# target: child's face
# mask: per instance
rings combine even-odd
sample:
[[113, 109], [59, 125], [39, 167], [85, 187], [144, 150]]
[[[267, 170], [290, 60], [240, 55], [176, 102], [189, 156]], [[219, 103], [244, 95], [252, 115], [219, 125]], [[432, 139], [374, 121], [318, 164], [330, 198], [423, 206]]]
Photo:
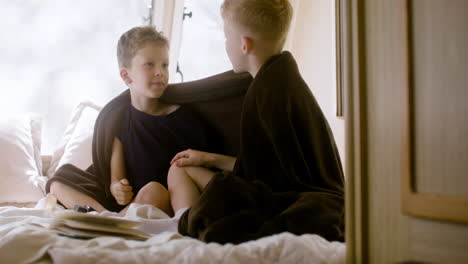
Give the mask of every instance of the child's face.
[[244, 55], [242, 51], [242, 36], [240, 32], [240, 26], [230, 18], [226, 17], [227, 18], [223, 18], [224, 23], [225, 45], [226, 51], [233, 67], [234, 72], [241, 72], [246, 71], [244, 60], [245, 60]]
[[152, 43], [147, 43], [140, 49], [136, 53], [131, 62], [131, 66], [127, 69], [128, 75], [128, 80], [125, 81], [132, 91], [132, 94], [148, 98], [158, 98], [162, 96], [168, 84], [169, 74], [168, 68], [169, 66], [168, 46], [164, 45]]

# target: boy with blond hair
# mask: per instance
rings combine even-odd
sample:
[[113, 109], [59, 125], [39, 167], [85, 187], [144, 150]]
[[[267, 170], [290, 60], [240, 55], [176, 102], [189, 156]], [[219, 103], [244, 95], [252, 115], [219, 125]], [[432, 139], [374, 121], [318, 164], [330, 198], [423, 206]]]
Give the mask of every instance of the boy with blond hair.
[[[311, 233], [318, 234], [329, 240], [344, 240], [344, 179], [339, 155], [329, 126], [311, 91], [301, 76], [293, 56], [288, 51], [282, 51], [291, 21], [293, 10], [288, 0], [225, 0], [221, 7], [226, 43], [226, 50], [235, 72], [249, 72], [254, 78], [245, 95], [241, 118], [240, 149], [231, 173], [216, 174], [206, 187], [200, 198], [180, 219], [179, 232], [202, 240], [223, 243], [237, 243], [286, 231], [296, 234]], [[205, 153], [185, 151], [176, 155], [173, 163], [181, 162], [180, 166], [191, 165], [203, 165], [205, 160], [214, 160], [211, 156]]]

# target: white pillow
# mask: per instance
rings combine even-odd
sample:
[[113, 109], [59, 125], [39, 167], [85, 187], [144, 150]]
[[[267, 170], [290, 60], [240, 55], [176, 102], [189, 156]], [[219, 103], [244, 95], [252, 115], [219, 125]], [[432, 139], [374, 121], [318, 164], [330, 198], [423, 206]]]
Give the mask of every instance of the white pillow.
[[36, 202], [44, 196], [44, 185], [46, 178], [42, 176], [42, 166], [40, 153], [41, 143], [41, 120], [38, 116], [20, 115], [7, 117], [3, 116], [0, 119], [0, 177], [1, 181], [0, 188], [0, 204], [29, 203]]
[[74, 110], [61, 142], [52, 155], [50, 166], [46, 174], [50, 177], [64, 164], [72, 164], [83, 170], [87, 169], [92, 163], [92, 140], [95, 121], [101, 108], [101, 107], [89, 101], [84, 101], [77, 106]]

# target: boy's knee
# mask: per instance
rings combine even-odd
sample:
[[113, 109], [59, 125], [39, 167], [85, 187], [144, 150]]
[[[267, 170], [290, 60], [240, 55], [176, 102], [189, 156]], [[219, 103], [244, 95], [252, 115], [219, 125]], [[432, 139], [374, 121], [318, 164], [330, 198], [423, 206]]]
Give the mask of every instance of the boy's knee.
[[159, 183], [155, 182], [150, 182], [144, 186], [138, 193], [135, 199], [136, 204], [137, 203], [144, 204], [148, 204], [155, 205], [161, 202], [169, 201], [169, 195], [167, 189]]
[[181, 170], [183, 170], [184, 167], [180, 167], [174, 164], [172, 164], [169, 169], [168, 173], [168, 177], [170, 177], [170, 176], [175, 174], [179, 174]]
[[181, 177], [185, 174], [185, 170], [184, 167], [178, 167], [177, 165], [173, 164], [169, 169], [167, 179], [168, 189], [172, 189], [180, 180]]
[[60, 182], [56, 181], [55, 181], [51, 183], [49, 188], [49, 192], [53, 194], [54, 195], [55, 195], [65, 188], [66, 188], [66, 185]]
[[168, 174], [167, 178], [168, 188], [169, 191], [174, 190], [178, 185], [183, 184], [189, 179], [191, 179], [191, 175], [196, 167], [192, 166], [189, 166], [179, 167], [173, 164], [170, 168]]

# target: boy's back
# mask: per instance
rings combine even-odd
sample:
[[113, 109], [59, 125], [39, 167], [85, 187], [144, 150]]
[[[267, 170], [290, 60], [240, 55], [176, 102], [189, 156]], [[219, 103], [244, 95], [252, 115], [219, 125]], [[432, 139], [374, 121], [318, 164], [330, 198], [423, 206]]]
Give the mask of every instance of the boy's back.
[[232, 174], [218, 174], [207, 186], [199, 201], [183, 214], [179, 223], [179, 232], [208, 241], [237, 243], [287, 231], [296, 234], [312, 233], [320, 235], [329, 240], [344, 240], [344, 179], [341, 164], [332, 134], [325, 118], [310, 90], [302, 78], [290, 52], [281, 52], [292, 16], [292, 8], [288, 0], [225, 0], [221, 8], [226, 40], [226, 50], [235, 72], [249, 72], [254, 78], [245, 96], [241, 120], [240, 151]]
[[281, 52], [289, 27], [292, 16], [292, 8], [288, 0], [225, 0], [221, 8], [226, 39], [226, 49], [235, 71], [247, 71], [255, 78], [246, 95], [241, 123], [241, 139], [240, 150], [234, 172], [247, 179], [259, 179], [266, 183], [276, 191], [301, 191], [323, 189], [343, 195], [344, 180], [340, 161], [332, 134], [320, 108], [307, 85], [301, 77], [296, 63], [290, 52]]
[[242, 119], [240, 153], [238, 157], [235, 173], [247, 179], [256, 179], [261, 180], [269, 185], [273, 191], [303, 191], [324, 190], [343, 195], [344, 180], [340, 161], [333, 137], [326, 120], [320, 108], [307, 85], [302, 78], [292, 56], [288, 51], [280, 55], [272, 57], [261, 69], [250, 86], [245, 98]]

